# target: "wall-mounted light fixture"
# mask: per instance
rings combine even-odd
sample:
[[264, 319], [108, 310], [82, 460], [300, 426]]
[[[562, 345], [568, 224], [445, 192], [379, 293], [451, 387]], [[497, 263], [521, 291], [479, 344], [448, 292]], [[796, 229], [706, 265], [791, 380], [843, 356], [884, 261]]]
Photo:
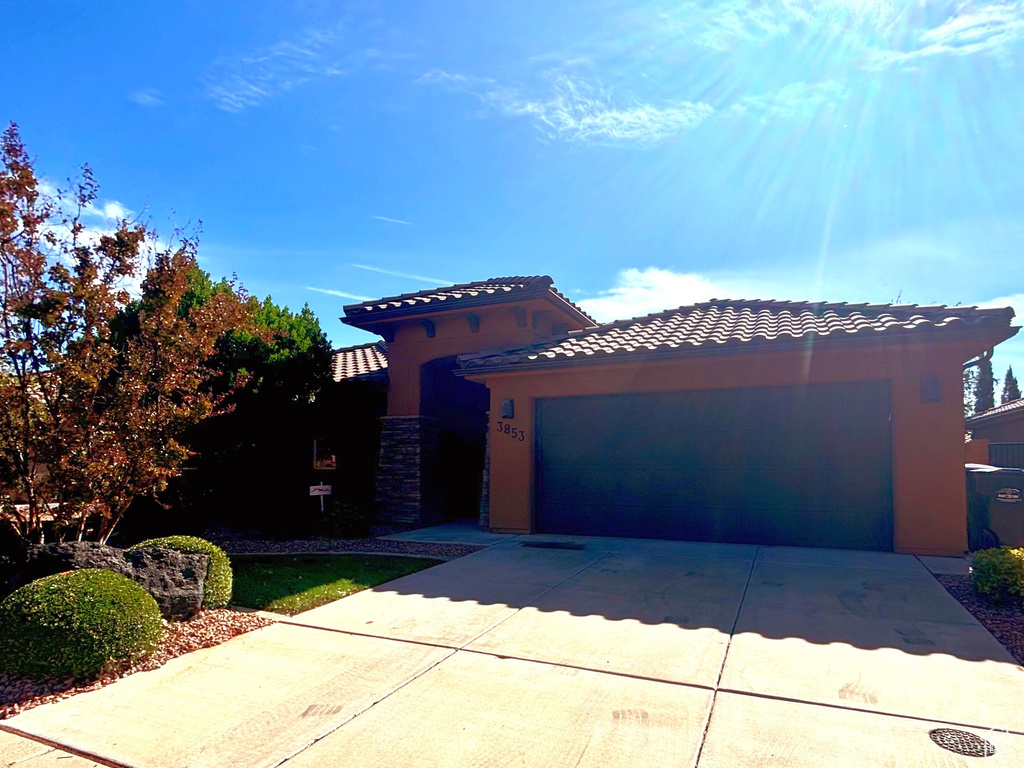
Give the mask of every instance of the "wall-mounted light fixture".
[[937, 375], [931, 374], [922, 377], [920, 383], [920, 392], [921, 402], [925, 403], [938, 402], [941, 400], [941, 389], [939, 379]]
[[501, 417], [504, 419], [509, 419], [514, 418], [514, 399], [503, 399], [501, 405]]

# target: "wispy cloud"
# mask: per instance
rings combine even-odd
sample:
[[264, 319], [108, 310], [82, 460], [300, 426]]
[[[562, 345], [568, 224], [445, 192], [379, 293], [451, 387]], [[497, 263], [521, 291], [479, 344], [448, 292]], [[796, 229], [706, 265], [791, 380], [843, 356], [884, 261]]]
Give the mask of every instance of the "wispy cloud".
[[550, 95], [537, 99], [526, 97], [514, 89], [497, 89], [486, 94], [485, 99], [505, 114], [531, 117], [546, 136], [584, 143], [614, 143], [656, 144], [679, 136], [696, 127], [715, 111], [708, 103], [685, 101], [667, 102], [657, 105], [633, 99], [623, 104], [616, 104], [609, 95], [583, 82], [563, 76], [557, 79]]
[[733, 109], [740, 112], [771, 114], [781, 117], [799, 117], [815, 111], [826, 105], [834, 104], [846, 98], [851, 92], [851, 85], [835, 80], [829, 80], [816, 83], [796, 82], [786, 85], [776, 91], [743, 97], [734, 105]]
[[256, 106], [280, 94], [301, 86], [312, 80], [347, 75], [367, 65], [380, 62], [388, 58], [377, 48], [370, 46], [347, 46], [349, 40], [343, 25], [327, 29], [306, 30], [269, 46], [240, 55], [221, 57], [211, 64], [204, 78], [206, 96], [224, 111], [237, 113]]
[[328, 295], [359, 301], [371, 301], [375, 297], [369, 297], [331, 289], [326, 289], [309, 286], [305, 286], [306, 290]]
[[404, 220], [397, 219], [376, 215], [372, 215], [370, 218], [390, 223], [409, 226], [412, 226], [412, 223]]
[[493, 80], [435, 70], [418, 77], [417, 82], [439, 84], [475, 95], [487, 106], [504, 115], [529, 118], [546, 137], [580, 143], [652, 145], [675, 138], [695, 128], [716, 111], [708, 103], [680, 100], [651, 103], [635, 98], [615, 100], [610, 93], [579, 78], [561, 74], [545, 77], [544, 85], [530, 89], [525, 87], [501, 86]]
[[780, 0], [770, 3], [754, 0], [720, 0], [714, 3], [683, 2], [657, 17], [660, 29], [656, 34], [673, 35], [714, 51], [726, 53], [745, 45], [762, 45], [770, 40], [810, 32], [818, 39], [831, 39], [848, 51], [862, 51], [861, 64], [872, 70], [939, 55], [964, 56], [982, 53], [1003, 54], [1012, 43], [1024, 38], [1024, 2], [1020, 0], [933, 0], [911, 3], [892, 0]]
[[326, 51], [337, 44], [341, 32], [337, 30], [310, 30], [260, 50], [232, 58], [223, 58], [214, 62], [206, 76], [207, 96], [215, 102], [220, 109], [230, 112], [239, 112], [258, 105], [268, 98], [302, 84], [313, 76], [339, 74], [327, 61]]
[[456, 281], [407, 273], [403, 272], [390, 270], [369, 265], [359, 264], [350, 264], [349, 266], [360, 269], [377, 273], [409, 279], [430, 284], [436, 286], [450, 285], [455, 284]]
[[894, 29], [911, 4], [890, 0], [774, 0], [768, 3], [761, 0], [717, 0], [711, 3], [700, 0], [684, 0], [648, 15], [645, 33], [648, 38], [645, 49], [659, 51], [666, 45], [680, 42], [720, 53], [730, 53], [744, 46], [762, 46], [767, 42], [801, 32], [810, 32], [818, 39], [834, 36], [853, 38], [877, 37]]
[[143, 107], [151, 108], [161, 106], [164, 102], [160, 91], [153, 89], [143, 89], [132, 92], [129, 96], [130, 100]]
[[883, 67], [895, 64], [906, 64], [925, 58], [943, 55], [950, 56], [967, 56], [977, 54], [1004, 55], [1012, 44], [1024, 39], [1024, 2], [1010, 2], [976, 3], [970, 2], [958, 4], [948, 18], [936, 26], [923, 28], [917, 35], [915, 43], [905, 48], [893, 47], [880, 50], [872, 57], [872, 64], [876, 67]]

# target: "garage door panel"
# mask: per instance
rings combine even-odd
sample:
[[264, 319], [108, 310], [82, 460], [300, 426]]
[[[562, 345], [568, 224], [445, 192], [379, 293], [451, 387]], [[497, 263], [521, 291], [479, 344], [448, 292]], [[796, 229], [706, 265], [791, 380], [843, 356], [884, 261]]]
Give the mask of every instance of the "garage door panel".
[[537, 526], [547, 532], [759, 543], [892, 549], [891, 445], [888, 383], [871, 383], [550, 399], [537, 401]]

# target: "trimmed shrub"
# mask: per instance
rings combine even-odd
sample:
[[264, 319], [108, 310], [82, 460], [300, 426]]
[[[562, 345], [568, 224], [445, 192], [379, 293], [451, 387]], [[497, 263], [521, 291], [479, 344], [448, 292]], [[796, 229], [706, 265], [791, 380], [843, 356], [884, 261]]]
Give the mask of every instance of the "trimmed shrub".
[[144, 589], [127, 577], [105, 569], [83, 569], [42, 578], [25, 585], [7, 596], [0, 605], [0, 669], [13, 676], [35, 679], [92, 679], [118, 663], [132, 662], [154, 649], [162, 636], [163, 624], [157, 603]]
[[167, 536], [143, 541], [129, 548], [129, 551], [146, 548], [161, 548], [174, 550], [186, 554], [201, 554], [209, 556], [209, 565], [204, 584], [203, 608], [208, 609], [223, 608], [231, 601], [233, 576], [230, 560], [222, 548], [204, 539], [192, 536]]
[[1008, 547], [1001, 547], [982, 550], [974, 553], [971, 571], [972, 582], [976, 592], [994, 603], [1001, 604], [1009, 603], [1016, 604], [1024, 604], [1024, 548], [1015, 549]]

